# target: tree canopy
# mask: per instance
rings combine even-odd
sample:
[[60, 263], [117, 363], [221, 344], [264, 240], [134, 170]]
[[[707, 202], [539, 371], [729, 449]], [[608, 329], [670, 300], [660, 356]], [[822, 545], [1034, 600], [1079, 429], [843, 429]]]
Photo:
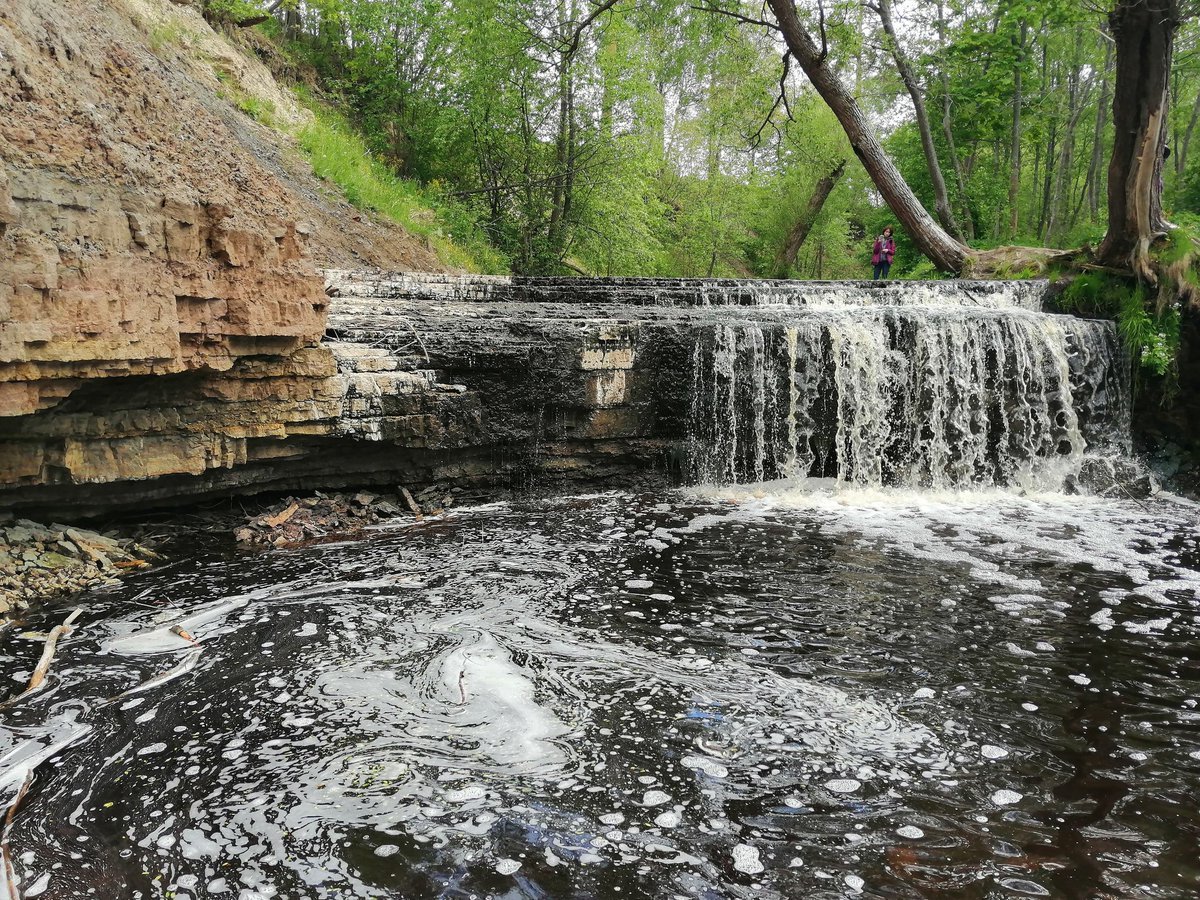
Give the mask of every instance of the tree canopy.
[[[601, 0], [281, 0], [266, 24], [327, 97], [345, 110], [378, 158], [457, 204], [518, 273], [859, 277], [867, 270], [871, 239], [889, 222], [903, 225], [915, 247], [902, 234], [897, 273], [932, 273], [923, 253], [940, 269], [961, 269], [960, 247], [1099, 245], [1107, 230], [1118, 66], [1113, 4], [1054, 0], [799, 0], [695, 0], [690, 4]], [[1161, 167], [1163, 216], [1200, 219], [1200, 27], [1175, 0], [1121, 0], [1120, 5], [1166, 4], [1179, 14], [1164, 114], [1169, 161]], [[911, 204], [880, 179], [861, 143], [870, 139], [912, 195]], [[857, 135], [822, 85], [838, 84], [862, 121]], [[936, 247], [918, 234], [922, 217], [948, 237]], [[811, 41], [808, 65], [788, 29]]]

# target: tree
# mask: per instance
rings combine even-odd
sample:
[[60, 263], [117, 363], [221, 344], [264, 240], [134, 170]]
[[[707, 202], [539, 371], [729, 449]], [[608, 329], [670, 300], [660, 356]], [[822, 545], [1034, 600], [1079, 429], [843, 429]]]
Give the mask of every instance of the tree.
[[1180, 21], [1178, 0], [1119, 0], [1109, 18], [1117, 56], [1113, 109], [1115, 139], [1108, 174], [1108, 231], [1097, 253], [1100, 263], [1129, 268], [1145, 280], [1156, 281], [1149, 259], [1150, 245], [1169, 228], [1162, 211], [1162, 177], [1167, 134], [1168, 87], [1173, 38]]
[[846, 159], [838, 160], [835, 167], [818, 181], [804, 209], [787, 235], [776, 256], [774, 264], [774, 278], [785, 278], [795, 263], [798, 252], [803, 245], [834, 188], [845, 172]]
[[922, 89], [896, 34], [893, 18], [891, 0], [880, 0], [877, 4], [870, 6], [880, 17], [887, 41], [888, 48], [895, 62], [897, 69], [913, 103], [919, 134], [935, 197], [935, 206], [938, 219], [944, 228], [959, 241], [963, 240], [962, 231], [955, 219], [950, 203], [935, 144]]
[[968, 248], [938, 225], [915, 195], [891, 159], [883, 149], [857, 103], [828, 63], [828, 43], [822, 16], [821, 29], [822, 43], [820, 49], [800, 20], [793, 0], [768, 0], [790, 53], [796, 59], [812, 84], [837, 117], [847, 135], [852, 149], [870, 176], [886, 202], [919, 249], [940, 269], [951, 272], [961, 272], [968, 260]]

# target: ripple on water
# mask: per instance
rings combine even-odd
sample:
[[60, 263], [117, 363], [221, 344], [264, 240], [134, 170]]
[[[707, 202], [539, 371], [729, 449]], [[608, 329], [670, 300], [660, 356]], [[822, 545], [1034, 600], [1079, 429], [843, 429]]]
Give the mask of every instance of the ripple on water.
[[[1139, 505], [1076, 498], [797, 497], [786, 490], [720, 498], [633, 498], [617, 494], [494, 507], [344, 544], [228, 560], [215, 556], [138, 577], [88, 606], [87, 620], [62, 644], [53, 691], [10, 708], [0, 735], [0, 798], [11, 796], [34, 766], [39, 778], [10, 834], [23, 895], [85, 896], [100, 872], [146, 894], [169, 882], [198, 899], [228, 892], [325, 897], [438, 894], [446, 889], [493, 896], [514, 887], [539, 895], [724, 896], [758, 885], [778, 896], [814, 896], [832, 890], [914, 897], [953, 882], [981, 891], [996, 872], [1028, 865], [1019, 848], [1037, 845], [1043, 865], [997, 882], [1014, 895], [1045, 896], [1058, 889], [1047, 875], [1089, 855], [1091, 869], [1074, 868], [1080, 892], [1189, 894], [1194, 812], [1162, 812], [1161, 796], [1190, 794], [1195, 779], [1194, 718], [1178, 694], [1194, 694], [1199, 670], [1183, 661], [1196, 641], [1200, 575], [1178, 562], [1200, 519], [1194, 507], [1165, 500]], [[1122, 797], [1093, 831], [1068, 833], [1065, 845], [1020, 810], [1071, 816], [1058, 785], [1110, 783], [1097, 769], [1116, 758], [1154, 777], [1113, 782]], [[29, 671], [40, 646], [0, 633], [0, 670]], [[193, 646], [170, 629], [184, 621], [201, 642]]]

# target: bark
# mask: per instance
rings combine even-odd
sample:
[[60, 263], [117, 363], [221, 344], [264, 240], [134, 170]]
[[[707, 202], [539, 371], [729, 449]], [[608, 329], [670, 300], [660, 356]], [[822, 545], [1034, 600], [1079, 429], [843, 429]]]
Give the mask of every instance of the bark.
[[941, 228], [919, 201], [875, 136], [862, 112], [837, 75], [827, 64], [826, 53], [819, 47], [799, 20], [794, 0], [768, 0], [789, 50], [802, 67], [809, 80], [839, 120], [855, 153], [872, 179], [883, 198], [920, 251], [941, 270], [958, 273], [963, 269], [969, 257], [969, 249]]
[[913, 103], [924, 155], [934, 192], [937, 217], [943, 228], [961, 242], [962, 232], [953, 214], [940, 164], [922, 91], [911, 65], [899, 42], [895, 31], [890, 0], [879, 0], [878, 5], [874, 7], [880, 18], [894, 62]]
[[[973, 216], [969, 204], [963, 165], [958, 156], [953, 131], [952, 100], [949, 75], [944, 65], [939, 65], [939, 71], [942, 88], [942, 127], [955, 178], [963, 221], [965, 237], [969, 239], [976, 237]], [[940, 46], [944, 49], [947, 44], [945, 12], [943, 1], [938, 1], [938, 30]]]
[[774, 266], [774, 278], [785, 278], [795, 262], [798, 253], [808, 236], [827, 199], [845, 171], [846, 160], [840, 160], [834, 169], [818, 181], [805, 208], [789, 232], [775, 259]]
[[1027, 24], [1022, 20], [1020, 24], [1016, 63], [1013, 70], [1014, 85], [1013, 112], [1009, 161], [1010, 165], [1009, 203], [1010, 211], [1009, 231], [1011, 237], [1015, 237], [1019, 228], [1019, 206], [1021, 155], [1021, 130], [1022, 126], [1021, 113], [1023, 99], [1022, 92], [1022, 69], [1024, 49], [1027, 32]]
[[1178, 174], [1182, 175], [1186, 170], [1189, 146], [1198, 121], [1200, 117], [1200, 93], [1198, 93], [1186, 128], [1181, 142], [1176, 148], [1176, 165]]
[[1104, 138], [1107, 121], [1107, 113], [1109, 101], [1109, 73], [1112, 52], [1111, 45], [1105, 42], [1105, 61], [1098, 105], [1092, 152], [1086, 179], [1084, 192], [1090, 215], [1094, 218], [1098, 215], [1099, 209], [1101, 162], [1103, 157]]
[[1161, 207], [1163, 152], [1166, 143], [1169, 78], [1174, 34], [1179, 24], [1179, 0], [1119, 0], [1109, 19], [1116, 50], [1116, 73], [1113, 105], [1114, 143], [1108, 176], [1108, 230], [1096, 257], [1103, 264], [1129, 268], [1148, 281], [1155, 282], [1149, 255], [1150, 245], [1168, 229]]

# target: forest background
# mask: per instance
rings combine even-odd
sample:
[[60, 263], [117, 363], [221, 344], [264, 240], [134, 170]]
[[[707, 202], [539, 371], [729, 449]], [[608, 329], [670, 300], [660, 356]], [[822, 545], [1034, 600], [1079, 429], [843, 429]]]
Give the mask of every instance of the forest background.
[[[871, 241], [894, 218], [856, 158], [836, 118], [793, 63], [760, 6], [711, 0], [470, 0], [285, 0], [257, 5], [246, 0], [208, 0], [209, 18], [257, 27], [281, 50], [317, 118], [299, 137], [319, 173], [340, 183], [352, 199], [464, 249], [455, 261], [469, 269], [527, 274], [869, 278]], [[796, 5], [810, 33], [823, 35], [828, 63], [850, 90], [906, 180], [930, 212], [938, 208], [934, 172], [940, 175], [947, 204], [937, 216], [976, 249], [1005, 245], [1072, 247], [1098, 244], [1106, 229], [1106, 178], [1113, 137], [1111, 117], [1115, 58], [1106, 4], [1061, 0], [821, 0]], [[1176, 35], [1169, 88], [1169, 161], [1163, 168], [1163, 208], [1176, 224], [1200, 225], [1200, 26], [1186, 17]], [[894, 277], [936, 277], [901, 229]], [[924, 106], [932, 148], [923, 146], [913, 100]]]

